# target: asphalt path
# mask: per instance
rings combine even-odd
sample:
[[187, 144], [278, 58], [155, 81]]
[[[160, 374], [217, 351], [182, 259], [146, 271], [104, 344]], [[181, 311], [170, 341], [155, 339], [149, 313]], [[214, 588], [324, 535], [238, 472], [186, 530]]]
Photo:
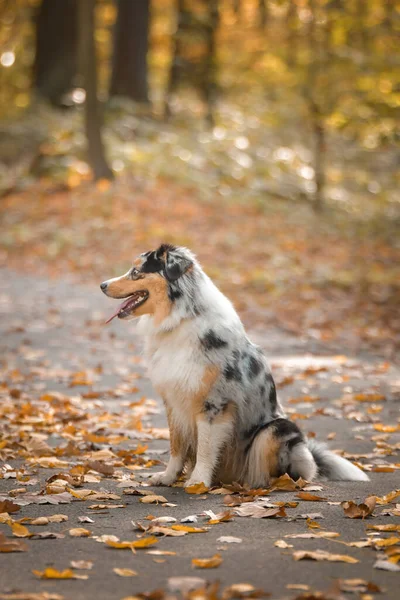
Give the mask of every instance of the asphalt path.
[[[165, 416], [160, 401], [147, 378], [134, 325], [115, 320], [107, 327], [102, 324], [114, 305], [94, 286], [77, 286], [70, 278], [54, 281], [3, 270], [0, 295], [1, 377], [1, 404], [11, 403], [13, 394], [32, 401], [47, 393], [59, 393], [85, 409], [97, 427], [95, 435], [101, 435], [102, 414], [114, 419], [115, 434], [127, 438], [119, 445], [93, 441], [92, 451], [130, 449], [145, 444], [143, 465], [131, 470], [117, 469], [117, 474], [83, 486], [121, 497], [104, 503], [123, 504], [124, 508], [89, 510], [89, 501], [75, 498], [65, 504], [24, 503], [24, 493], [12, 492], [24, 485], [15, 479], [15, 472], [27, 465], [18, 453], [1, 455], [0, 502], [6, 498], [22, 503], [19, 512], [11, 515], [15, 521], [62, 513], [69, 521], [40, 526], [25, 524], [31, 533], [47, 530], [64, 536], [57, 539], [23, 539], [28, 551], [0, 553], [0, 598], [57, 597], [73, 600], [118, 600], [159, 590], [149, 598], [179, 597], [185, 585], [201, 585], [181, 578], [199, 578], [209, 582], [219, 581], [220, 592], [233, 584], [250, 584], [277, 599], [298, 597], [318, 591], [326, 593], [320, 598], [379, 598], [395, 600], [400, 599], [400, 573], [373, 568], [378, 556], [375, 544], [359, 548], [346, 543], [399, 537], [399, 532], [383, 533], [366, 529], [368, 525], [399, 524], [399, 498], [376, 507], [372, 517], [364, 520], [346, 518], [340, 502], [352, 500], [358, 504], [371, 495], [381, 497], [400, 488], [400, 471], [389, 466], [399, 464], [400, 433], [379, 430], [382, 425], [396, 427], [399, 421], [400, 378], [399, 369], [366, 352], [361, 356], [351, 356], [345, 348], [334, 349], [273, 330], [257, 333], [256, 337], [269, 356], [282, 400], [306, 432], [340, 450], [361, 455], [358, 460], [372, 470], [370, 483], [317, 482], [323, 489], [309, 492], [328, 499], [324, 501], [308, 501], [297, 498], [298, 491], [274, 492], [261, 499], [272, 503], [296, 501], [298, 506], [286, 508], [286, 517], [264, 518], [241, 517], [234, 513], [231, 521], [207, 525], [210, 510], [217, 515], [227, 510], [223, 494], [188, 495], [181, 487], [151, 488], [141, 486], [151, 472], [161, 470], [168, 457]], [[162, 525], [182, 524], [207, 529], [205, 533], [160, 537], [154, 547], [136, 551], [116, 549], [96, 540], [96, 536], [113, 535], [122, 540], [138, 540], [144, 533], [135, 529], [137, 523], [149, 526], [148, 515], [177, 519]], [[73, 580], [42, 580], [31, 571], [53, 567], [61, 571], [70, 567], [71, 561], [92, 561], [92, 569], [73, 571], [88, 578]], [[27, 488], [27, 494], [43, 490], [49, 477], [80, 463], [80, 456], [67, 457], [68, 467], [51, 469], [31, 461], [29, 468], [37, 483]], [[294, 551], [324, 551], [352, 557], [359, 562], [351, 563], [293, 559]], [[143, 496], [124, 494], [123, 482], [132, 475], [140, 492], [152, 492], [165, 497], [169, 503], [144, 504]], [[367, 591], [350, 595], [339, 591], [341, 580], [360, 579], [376, 584], [382, 592]], [[217, 568], [202, 569], [193, 567], [191, 559], [212, 557], [218, 553], [223, 561]], [[16, 432], [5, 415], [0, 422], [0, 442]], [[337, 532], [335, 538], [292, 538], [288, 536], [324, 531]], [[88, 527], [90, 537], [70, 537], [70, 528]], [[47, 443], [57, 448], [62, 432], [47, 435]], [[28, 422], [21, 426], [21, 437], [29, 436], [36, 426]], [[309, 528], [303, 516], [311, 514], [322, 529]], [[119, 576], [113, 569], [134, 569], [136, 576]], [[357, 401], [354, 396], [368, 397], [371, 393], [377, 394], [377, 402]], [[12, 540], [10, 525], [2, 523], [0, 532]], [[142, 427], [136, 430], [131, 420], [140, 413]], [[146, 460], [156, 460], [162, 464], [147, 469]], [[241, 542], [225, 542], [220, 537], [238, 537]], [[89, 516], [94, 523], [80, 522], [81, 516]], [[153, 549], [174, 554], [152, 554]], [[289, 547], [275, 546], [282, 539]], [[388, 560], [381, 550], [378, 558]]]

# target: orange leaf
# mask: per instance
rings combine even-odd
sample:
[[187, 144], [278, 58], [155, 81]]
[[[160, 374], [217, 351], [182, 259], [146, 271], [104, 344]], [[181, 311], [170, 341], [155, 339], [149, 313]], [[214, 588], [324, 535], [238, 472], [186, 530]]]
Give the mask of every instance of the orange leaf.
[[185, 487], [185, 492], [189, 494], [192, 494], [197, 495], [207, 493], [209, 490], [209, 488], [205, 486], [203, 482], [199, 483], [196, 483], [196, 484]]
[[216, 554], [210, 558], [200, 559], [192, 559], [192, 566], [199, 568], [215, 568], [221, 565], [223, 561], [223, 560], [220, 554]]

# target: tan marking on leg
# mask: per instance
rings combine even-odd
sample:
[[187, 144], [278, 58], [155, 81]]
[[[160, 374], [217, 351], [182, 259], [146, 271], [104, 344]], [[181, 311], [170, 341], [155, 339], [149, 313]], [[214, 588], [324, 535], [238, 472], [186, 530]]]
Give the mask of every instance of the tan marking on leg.
[[244, 471], [241, 479], [246, 482], [252, 487], [262, 487], [268, 485], [271, 478], [278, 475], [279, 459], [279, 454], [281, 446], [281, 442], [277, 439], [271, 430], [267, 430], [258, 434], [249, 450]]

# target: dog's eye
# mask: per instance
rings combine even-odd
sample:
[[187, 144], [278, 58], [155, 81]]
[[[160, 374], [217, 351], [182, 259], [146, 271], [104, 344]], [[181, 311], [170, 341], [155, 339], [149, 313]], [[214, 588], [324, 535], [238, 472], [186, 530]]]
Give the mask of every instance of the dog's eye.
[[131, 277], [133, 278], [138, 276], [140, 272], [139, 271], [138, 269], [134, 267], [134, 268], [131, 269]]

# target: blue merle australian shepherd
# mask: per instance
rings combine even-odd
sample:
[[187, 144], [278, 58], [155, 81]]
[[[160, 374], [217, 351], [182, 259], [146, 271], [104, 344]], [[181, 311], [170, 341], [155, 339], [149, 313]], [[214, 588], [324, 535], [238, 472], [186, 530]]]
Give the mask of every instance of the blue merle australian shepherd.
[[202, 482], [208, 487], [215, 483], [237, 481], [255, 487], [266, 487], [272, 478], [288, 473], [294, 479], [301, 477], [309, 481], [319, 476], [335, 480], [368, 481], [367, 475], [347, 460], [329, 451], [322, 445], [306, 439], [295, 423], [287, 419], [277, 397], [274, 381], [262, 350], [248, 339], [241, 321], [231, 303], [217, 288], [204, 272], [193, 254], [186, 248], [163, 244], [157, 250], [141, 254], [125, 275], [103, 282], [100, 287], [107, 296], [124, 300], [110, 318], [129, 320], [139, 317], [138, 330], [145, 338], [145, 354], [152, 383], [164, 401], [170, 432], [170, 458], [166, 470], [150, 478], [152, 484], [171, 485], [184, 470], [187, 485]]

